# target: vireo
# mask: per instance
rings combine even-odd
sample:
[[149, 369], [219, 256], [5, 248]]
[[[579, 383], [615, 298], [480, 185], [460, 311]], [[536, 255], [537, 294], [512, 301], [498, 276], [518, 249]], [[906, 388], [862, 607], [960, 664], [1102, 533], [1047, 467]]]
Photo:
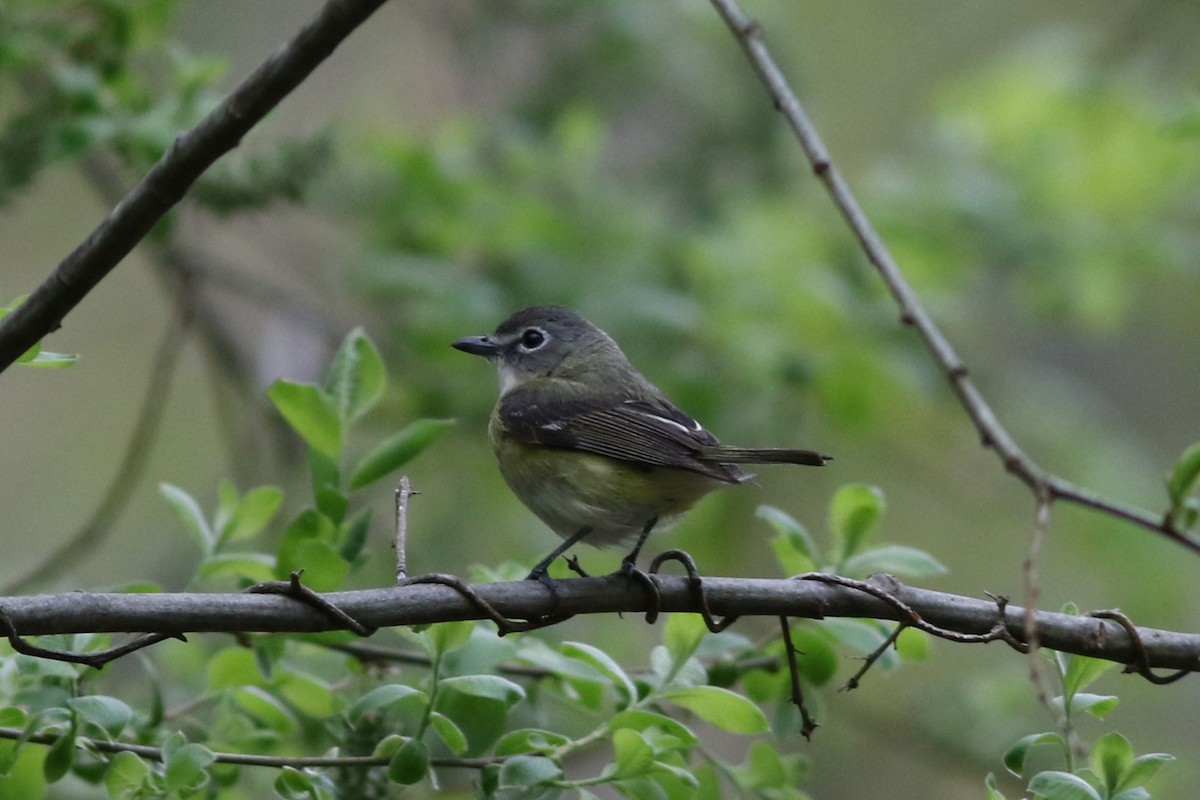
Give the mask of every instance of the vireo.
[[581, 539], [599, 547], [634, 540], [635, 546], [622, 562], [622, 572], [632, 573], [640, 549], [654, 527], [682, 514], [708, 493], [724, 485], [744, 483], [752, 478], [737, 465], [780, 463], [822, 466], [832, 458], [811, 450], [750, 448], [725, 445], [693, 418], [676, 407], [632, 365], [611, 337], [570, 309], [558, 306], [534, 306], [514, 313], [489, 335], [465, 337], [452, 343], [453, 348], [488, 359], [497, 369], [501, 392], [489, 423], [489, 437], [503, 477], [518, 498], [565, 541], [535, 567], [528, 577], [546, 582], [546, 568]]

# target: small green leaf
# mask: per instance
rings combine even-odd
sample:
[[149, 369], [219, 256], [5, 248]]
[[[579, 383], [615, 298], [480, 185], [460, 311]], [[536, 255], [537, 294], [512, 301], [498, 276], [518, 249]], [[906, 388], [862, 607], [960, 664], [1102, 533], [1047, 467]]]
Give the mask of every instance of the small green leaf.
[[315, 719], [325, 719], [331, 716], [341, 702], [330, 687], [323, 681], [313, 676], [291, 670], [280, 672], [276, 680], [277, 689], [285, 701], [299, 711]]
[[830, 527], [835, 540], [838, 544], [839, 558], [845, 560], [856, 554], [875, 526], [885, 510], [884, 494], [880, 488], [859, 484], [849, 484], [839, 488], [831, 501], [830, 516]]
[[251, 490], [242, 498], [227, 521], [221, 528], [218, 535], [219, 543], [224, 543], [250, 537], [260, 532], [278, 512], [283, 500], [283, 492], [275, 487], [263, 486]]
[[654, 765], [654, 750], [637, 731], [626, 728], [614, 730], [612, 737], [615, 759], [615, 771], [606, 777], [614, 779], [625, 779], [647, 774]]
[[1128, 740], [1119, 733], [1114, 731], [1103, 736], [1094, 744], [1089, 761], [1092, 771], [1099, 779], [1109, 795], [1114, 793], [1124, 777], [1133, 764], [1134, 752]]
[[382, 360], [377, 349], [361, 328], [356, 328], [347, 335], [333, 359], [324, 387], [333, 400], [343, 427], [348, 427], [374, 406], [382, 396], [386, 387], [386, 373]]
[[845, 560], [839, 573], [852, 577], [866, 576], [881, 572], [912, 579], [930, 577], [947, 573], [946, 568], [936, 558], [922, 550], [902, 545], [890, 545], [871, 549], [857, 554]]
[[608, 728], [613, 731], [626, 728], [641, 732], [652, 728], [656, 728], [675, 737], [680, 743], [682, 747], [691, 747], [697, 744], [699, 740], [693, 732], [679, 721], [667, 716], [641, 708], [632, 708], [618, 713], [608, 723]]
[[545, 784], [562, 779], [562, 770], [553, 760], [540, 756], [525, 756], [519, 755], [505, 760], [499, 775], [499, 788], [526, 788]]
[[207, 666], [207, 678], [209, 689], [220, 690], [258, 683], [262, 680], [253, 652], [243, 647], [228, 647], [219, 651], [209, 659]]
[[1195, 488], [1197, 483], [1200, 479], [1200, 442], [1187, 447], [1173, 467], [1166, 481], [1169, 499], [1172, 509], [1177, 509], [1182, 506], [1184, 500]]
[[1162, 766], [1168, 762], [1175, 760], [1174, 756], [1164, 753], [1152, 753], [1135, 758], [1123, 778], [1116, 787], [1116, 791], [1121, 792], [1146, 784], [1154, 777]]
[[1071, 773], [1059, 771], [1047, 771], [1036, 774], [1028, 785], [1028, 790], [1037, 796], [1049, 800], [1102, 800], [1101, 795], [1083, 779]]
[[995, 774], [989, 772], [985, 780], [986, 800], [1006, 800], [1003, 794], [997, 789]]
[[781, 509], [767, 505], [760, 505], [756, 511], [756, 516], [766, 521], [776, 532], [771, 542], [777, 558], [787, 574], [794, 575], [814, 571], [819, 563], [820, 557], [819, 550], [812, 536], [804, 526]]
[[1012, 775], [1019, 777], [1023, 774], [1026, 759], [1030, 750], [1036, 745], [1055, 745], [1062, 750], [1063, 755], [1069, 755], [1067, 744], [1061, 735], [1055, 732], [1042, 732], [1044, 733], [1031, 734], [1021, 738], [1006, 752], [1003, 758], [1003, 763]]
[[351, 489], [358, 489], [384, 477], [406, 464], [432, 444], [447, 430], [455, 424], [455, 420], [422, 419], [413, 422], [396, 434], [386, 439], [370, 451], [353, 470], [351, 481]]
[[622, 691], [626, 698], [626, 704], [632, 704], [638, 697], [636, 687], [628, 675], [612, 657], [596, 647], [586, 644], [575, 642], [565, 642], [560, 645], [560, 651], [568, 657], [585, 662], [597, 670]]
[[702, 618], [697, 614], [679, 613], [672, 613], [668, 617], [663, 630], [663, 642], [674, 663], [681, 663], [692, 656], [708, 632], [707, 628]]
[[280, 734], [286, 735], [294, 733], [298, 730], [298, 724], [293, 714], [282, 701], [262, 688], [255, 686], [244, 686], [234, 691], [233, 698], [238, 705], [253, 717]]
[[[1119, 697], [1080, 692], [1071, 697], [1071, 714], [1086, 712], [1099, 719], [1103, 719], [1116, 708], [1119, 703]], [[1056, 698], [1060, 703], [1062, 698]]]
[[458, 648], [467, 642], [475, 628], [475, 620], [464, 620], [460, 621], [448, 622], [434, 624], [428, 629], [428, 634], [435, 649], [438, 653], [445, 653]]
[[1106, 672], [1116, 666], [1115, 662], [1084, 656], [1071, 654], [1067, 656], [1067, 663], [1063, 678], [1064, 691], [1069, 697], [1081, 691]]
[[335, 462], [341, 457], [342, 427], [334, 401], [317, 386], [278, 380], [267, 391], [268, 397], [291, 427], [317, 452]]
[[30, 366], [44, 368], [63, 368], [72, 366], [79, 361], [79, 356], [76, 354], [68, 354], [46, 351], [39, 348], [34, 356], [29, 360], [23, 362]]
[[547, 730], [526, 728], [513, 731], [504, 735], [495, 745], [495, 756], [509, 756], [533, 751], [542, 752], [549, 752], [570, 742], [569, 738], [561, 734]]
[[313, 782], [310, 775], [291, 766], [284, 766], [274, 783], [274, 790], [287, 800], [308, 800], [316, 796], [312, 793], [313, 787]]
[[199, 787], [206, 779], [205, 769], [214, 762], [214, 756], [211, 750], [197, 743], [188, 743], [174, 750], [168, 755], [164, 754], [166, 764], [165, 777], [168, 791], [183, 793]]
[[213, 578], [223, 576], [243, 578], [253, 583], [265, 582], [274, 579], [276, 575], [276, 563], [274, 558], [265, 554], [246, 552], [217, 554], [207, 560], [199, 567], [198, 574], [200, 578]]
[[443, 714], [436, 712], [431, 712], [429, 720], [432, 728], [448, 749], [456, 755], [460, 755], [466, 751], [468, 743], [465, 735], [455, 723]]
[[338, 548], [340, 556], [348, 562], [353, 563], [360, 555], [368, 537], [373, 510], [369, 507], [364, 507], [349, 520], [341, 525], [340, 543]]
[[346, 712], [347, 717], [352, 725], [358, 725], [365, 715], [381, 715], [391, 706], [408, 698], [413, 698], [423, 704], [427, 703], [428, 699], [425, 693], [413, 687], [401, 684], [386, 684], [372, 690], [355, 701]]
[[930, 647], [930, 640], [927, 634], [913, 627], [907, 627], [899, 635], [896, 641], [896, 651], [904, 661], [924, 661], [929, 657]]
[[792, 637], [796, 652], [796, 660], [801, 676], [814, 685], [821, 686], [825, 684], [835, 675], [839, 661], [838, 655], [830, 643], [826, 633], [816, 629], [809, 624], [792, 626]]
[[439, 684], [439, 688], [470, 696], [487, 698], [501, 702], [510, 708], [525, 697], [525, 691], [521, 686], [505, 678], [494, 675], [467, 675], [445, 678]]
[[131, 752], [124, 751], [117, 753], [110, 758], [105, 776], [105, 787], [110, 798], [138, 797], [151, 774], [151, 768], [141, 757]]
[[120, 734], [133, 717], [132, 709], [122, 701], [110, 696], [94, 695], [72, 698], [67, 701], [67, 706], [73, 710], [81, 720], [96, 726], [110, 738], [114, 738]]
[[753, 703], [744, 697], [728, 690], [710, 686], [694, 686], [669, 689], [659, 695], [659, 699], [688, 709], [707, 722], [729, 732], [746, 734], [762, 732], [768, 729], [768, 723], [761, 710]]
[[43, 763], [43, 777], [47, 783], [55, 783], [66, 775], [73, 763], [76, 749], [76, 742], [77, 728], [73, 723], [51, 746]]
[[388, 765], [387, 776], [390, 781], [404, 785], [416, 784], [428, 774], [430, 763], [427, 747], [419, 739], [409, 738], [400, 747], [391, 758]]
[[160, 494], [164, 497], [174, 510], [196, 542], [202, 553], [207, 555], [212, 552], [215, 542], [215, 537], [199, 505], [193, 497], [181, 488], [168, 483], [159, 483]]

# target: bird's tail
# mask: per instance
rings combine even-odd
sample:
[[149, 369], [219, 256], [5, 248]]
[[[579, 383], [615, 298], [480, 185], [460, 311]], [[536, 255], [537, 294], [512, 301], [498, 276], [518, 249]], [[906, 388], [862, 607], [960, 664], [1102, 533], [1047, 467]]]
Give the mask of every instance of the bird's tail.
[[703, 450], [699, 456], [700, 460], [729, 464], [768, 464], [783, 463], [814, 466], [823, 466], [834, 458], [811, 450], [779, 448], [752, 448], [724, 445], [714, 445]]

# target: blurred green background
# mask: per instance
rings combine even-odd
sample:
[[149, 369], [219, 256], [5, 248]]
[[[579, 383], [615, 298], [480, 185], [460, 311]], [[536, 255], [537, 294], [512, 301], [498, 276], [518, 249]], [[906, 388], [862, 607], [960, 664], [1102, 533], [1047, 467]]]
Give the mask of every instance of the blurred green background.
[[[838, 459], [825, 471], [760, 470], [760, 485], [716, 495], [647, 551], [685, 547], [710, 575], [778, 575], [757, 504], [779, 505], [821, 535], [829, 497], [841, 483], [872, 483], [887, 493], [886, 539], [932, 551], [950, 570], [929, 587], [979, 597], [986, 591], [1019, 597], [1033, 526], [1034, 499], [979, 445], [971, 426], [815, 182], [734, 41], [703, 2], [610, 2], [389, 3], [243, 144], [252, 155], [287, 140], [314, 156], [304, 201], [224, 214], [219, 193], [181, 207], [170, 240], [204, 267], [194, 291], [211, 312], [212, 329], [236, 350], [240, 390], [214, 361], [210, 339], [194, 338], [179, 361], [162, 431], [132, 501], [107, 539], [53, 589], [103, 588], [145, 579], [182, 589], [198, 555], [155, 487], [167, 480], [212, 503], [220, 479], [283, 485], [300, 506], [302, 449], [283, 440], [262, 391], [274, 378], [316, 379], [345, 331], [363, 324], [386, 354], [393, 390], [369, 422], [376, 439], [418, 416], [457, 417], [460, 425], [407, 470], [420, 493], [411, 510], [409, 568], [463, 574], [474, 564], [532, 563], [558, 542], [502, 485], [484, 433], [496, 386], [489, 370], [447, 346], [457, 336], [486, 332], [514, 309], [540, 301], [570, 304], [610, 332], [644, 373], [727, 442], [820, 448]], [[1106, 495], [1156, 510], [1166, 507], [1161, 476], [1184, 447], [1200, 438], [1196, 309], [1200, 304], [1200, 53], [1197, 3], [861, 2], [754, 3], [749, 9], [888, 244], [1013, 435], [1041, 465]], [[147, 246], [130, 256], [47, 341], [48, 348], [83, 355], [70, 371], [10, 370], [3, 378], [3, 582], [22, 574], [75, 531], [98, 502], [136, 425], [155, 349], [175, 311], [159, 281], [163, 261]], [[1021, 657], [1003, 648], [936, 645], [931, 662], [869, 675], [861, 690], [821, 698], [821, 727], [812, 744], [794, 744], [814, 760], [809, 790], [817, 797], [957, 798], [982, 795], [981, 781], [1015, 737], [1054, 725], [1036, 699]], [[1195, 630], [1197, 559], [1159, 537], [1076, 508], [1058, 506], [1039, 565], [1043, 607], [1122, 608], [1142, 625]], [[0, 294], [28, 293], [109, 209], [102, 192], [69, 160], [52, 163], [0, 206]], [[163, 25], [191, 51], [227, 65], [215, 87], [229, 89], [317, 8], [317, 2], [185, 0]], [[1197, 796], [1196, 681], [1161, 688], [1113, 673], [1099, 686], [1124, 700], [1111, 719], [1140, 752], [1164, 751], [1183, 757], [1156, 780], [1162, 796]], [[627, 662], [641, 663], [658, 634], [634, 618], [574, 620], [551, 634], [609, 646]], [[390, 581], [389, 493], [379, 491], [372, 547], [379, 557], [353, 580], [363, 587]], [[611, 569], [621, 554], [583, 550], [591, 571]], [[7, 96], [0, 116], [20, 113], [22, 100]], [[767, 631], [765, 621], [744, 621], [744, 634]]]

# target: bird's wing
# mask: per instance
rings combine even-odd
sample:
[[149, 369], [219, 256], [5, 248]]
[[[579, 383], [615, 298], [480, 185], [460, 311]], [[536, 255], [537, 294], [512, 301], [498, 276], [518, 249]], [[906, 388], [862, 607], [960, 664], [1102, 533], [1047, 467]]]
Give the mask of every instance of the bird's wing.
[[690, 470], [724, 482], [739, 483], [748, 477], [737, 467], [698, 458], [705, 449], [718, 444], [717, 439], [698, 422], [665, 400], [644, 400], [614, 397], [533, 401], [517, 389], [505, 396], [500, 403], [499, 418], [508, 434], [520, 441], [558, 448], [579, 450], [633, 463]]

